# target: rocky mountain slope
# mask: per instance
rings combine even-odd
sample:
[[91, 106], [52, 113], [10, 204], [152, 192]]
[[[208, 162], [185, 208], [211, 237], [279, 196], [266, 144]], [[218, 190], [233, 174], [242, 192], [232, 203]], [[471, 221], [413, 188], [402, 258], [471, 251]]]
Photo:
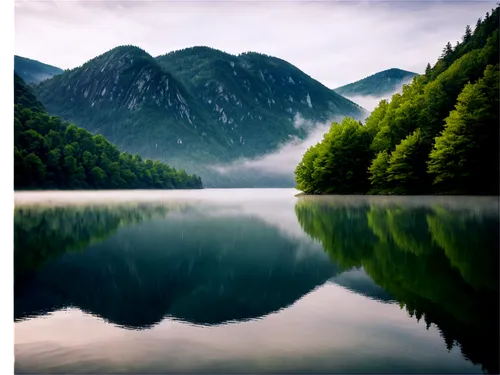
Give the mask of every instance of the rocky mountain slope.
[[46, 110], [33, 93], [31, 88], [15, 73], [14, 76], [14, 190], [47, 189], [163, 189], [202, 188], [202, 182], [198, 176], [187, 175], [185, 171], [175, 169], [168, 165], [147, 159], [143, 161], [140, 156], [122, 152], [101, 135], [93, 135], [84, 129], [68, 123], [55, 116], [48, 115]]
[[334, 89], [335, 92], [346, 97], [364, 96], [383, 97], [392, 94], [401, 89], [403, 84], [411, 82], [414, 76], [419, 74], [395, 68], [386, 70], [382, 71], [352, 83]]
[[26, 83], [38, 83], [44, 80], [52, 77], [63, 72], [63, 70], [57, 67], [51, 65], [45, 64], [41, 62], [16, 55], [14, 58], [14, 67], [15, 73], [21, 77]]
[[131, 46], [120, 46], [95, 58], [77, 68], [65, 72], [35, 86], [36, 93], [50, 113], [58, 115], [94, 133], [101, 133], [120, 148], [130, 152], [184, 166], [188, 163], [204, 163], [225, 162], [241, 158], [249, 158], [271, 152], [290, 139], [306, 137], [307, 130], [298, 119], [304, 118], [313, 121], [323, 121], [337, 117], [353, 116], [360, 119], [366, 116], [365, 110], [312, 79], [295, 67], [277, 58], [251, 53], [235, 56], [204, 47], [195, 47], [154, 58], [139, 48]]

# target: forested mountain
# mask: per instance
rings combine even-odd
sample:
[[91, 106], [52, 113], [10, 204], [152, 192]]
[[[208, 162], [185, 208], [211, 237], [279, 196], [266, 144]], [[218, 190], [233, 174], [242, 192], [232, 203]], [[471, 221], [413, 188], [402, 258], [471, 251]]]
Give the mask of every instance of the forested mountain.
[[63, 70], [59, 68], [34, 60], [19, 56], [15, 55], [14, 58], [14, 67], [15, 73], [21, 77], [26, 83], [37, 83], [50, 78], [54, 76], [63, 72]]
[[346, 97], [363, 96], [384, 97], [382, 96], [392, 94], [402, 88], [403, 84], [408, 83], [418, 74], [411, 72], [395, 68], [391, 68], [377, 73], [352, 83], [334, 89], [335, 92]]
[[81, 66], [57, 76], [36, 86], [35, 90], [49, 112], [77, 124], [93, 133], [101, 134], [126, 151], [139, 153], [142, 157], [152, 157], [170, 162], [206, 164], [259, 155], [272, 151], [292, 137], [304, 137], [307, 131], [295, 125], [294, 119], [297, 114], [317, 120], [343, 116], [365, 117], [365, 112], [362, 108], [328, 89], [286, 62], [270, 57], [254, 54], [233, 56], [207, 48], [193, 48], [154, 58], [141, 49], [131, 46], [121, 46], [95, 58]]
[[229, 124], [232, 132], [242, 137], [246, 144], [255, 149], [264, 140], [269, 139], [265, 148], [258, 151], [260, 153], [276, 146], [271, 140], [285, 141], [291, 135], [302, 135], [290, 120], [298, 113], [303, 117], [317, 121], [326, 121], [334, 115], [341, 116], [351, 114], [355, 117], [363, 116], [357, 105], [336, 94], [292, 65], [285, 61], [274, 57], [256, 53], [246, 53], [235, 56], [207, 47], [193, 47], [157, 57], [157, 61], [167, 70], [173, 73], [217, 120]]
[[121, 152], [101, 135], [93, 135], [85, 130], [46, 113], [45, 109], [22, 79], [15, 74], [14, 133], [14, 189], [81, 189], [188, 188], [202, 188], [200, 177], [186, 174], [184, 170], [178, 171], [165, 164], [147, 159], [144, 162], [140, 156]]
[[447, 193], [466, 194], [498, 194], [499, 168], [499, 6], [483, 19], [478, 20], [474, 32], [467, 26], [462, 41], [454, 47], [448, 42], [436, 64], [432, 67], [428, 64], [425, 75], [415, 77], [411, 85], [405, 86], [401, 94], [395, 94], [390, 101], [381, 101], [379, 105], [366, 120], [364, 126], [351, 119], [345, 119], [341, 124], [334, 123], [322, 142], [309, 149], [296, 169], [297, 188], [307, 193], [347, 193], [410, 194]]

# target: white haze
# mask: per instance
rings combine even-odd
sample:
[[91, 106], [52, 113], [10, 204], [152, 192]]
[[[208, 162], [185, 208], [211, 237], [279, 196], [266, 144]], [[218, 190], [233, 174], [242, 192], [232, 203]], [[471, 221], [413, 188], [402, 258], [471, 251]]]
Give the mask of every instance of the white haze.
[[[308, 136], [303, 140], [293, 138], [288, 142], [281, 146], [276, 152], [264, 155], [257, 158], [238, 160], [228, 165], [223, 165], [213, 166], [212, 168], [221, 174], [231, 174], [237, 172], [258, 172], [259, 174], [292, 176], [297, 165], [298, 165], [307, 149], [321, 141], [333, 122], [340, 122], [342, 118], [336, 117], [323, 123], [315, 123], [303, 118], [300, 114], [296, 114], [294, 121], [294, 125], [296, 129], [303, 128], [309, 132]], [[374, 110], [381, 100], [386, 99], [390, 100], [395, 93], [401, 93], [404, 85], [410, 84], [413, 78], [402, 82], [398, 88], [392, 92], [379, 97], [373, 96], [344, 96], [370, 112]]]
[[253, 170], [262, 173], [280, 175], [292, 175], [297, 165], [301, 160], [303, 155], [307, 149], [321, 141], [333, 122], [338, 122], [342, 119], [337, 117], [323, 123], [314, 123], [303, 118], [299, 115], [296, 115], [294, 124], [296, 128], [302, 127], [307, 129], [309, 133], [305, 140], [300, 140], [295, 138], [286, 143], [275, 152], [253, 159], [245, 159], [236, 161], [228, 165], [224, 165], [214, 166], [213, 169], [222, 174], [226, 174], [246, 170], [250, 172]]
[[392, 92], [385, 94], [381, 96], [363, 95], [357, 95], [351, 96], [345, 95], [343, 96], [364, 108], [371, 112], [377, 107], [381, 100], [387, 99], [390, 100], [394, 94], [402, 92], [403, 86], [412, 82], [413, 78], [402, 82], [400, 86]]
[[381, 100], [386, 99], [390, 99], [394, 93], [398, 92], [396, 90], [396, 92], [382, 96], [383, 97], [367, 96], [344, 96], [348, 99], [361, 106], [371, 112], [372, 111], [377, 107]]

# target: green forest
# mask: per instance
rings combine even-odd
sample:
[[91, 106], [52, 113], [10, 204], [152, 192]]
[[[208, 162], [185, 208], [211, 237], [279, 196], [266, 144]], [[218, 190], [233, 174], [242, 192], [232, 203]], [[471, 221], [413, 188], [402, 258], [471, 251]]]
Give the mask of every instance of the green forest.
[[363, 124], [350, 118], [345, 118], [340, 124], [333, 123], [321, 142], [307, 150], [295, 171], [297, 188], [307, 194], [452, 194], [497, 195], [499, 187], [499, 22], [499, 6], [477, 22], [474, 32], [468, 24], [462, 39], [454, 47], [448, 42], [434, 67], [428, 64], [424, 74], [416, 77], [389, 101], [383, 99]]
[[64, 121], [57, 117], [48, 115], [45, 109], [22, 79], [15, 74], [14, 135], [14, 190], [25, 189], [187, 189], [203, 188], [200, 177], [188, 174], [183, 170], [177, 170], [166, 164], [148, 159], [144, 160], [138, 155], [122, 152], [100, 134], [94, 135], [84, 129]]
[[431, 205], [408, 205], [408, 201], [392, 201], [388, 204], [368, 200], [362, 205], [359, 201], [339, 200], [333, 201], [304, 196], [300, 199], [295, 207], [297, 218], [303, 230], [312, 238], [320, 242], [332, 261], [344, 269], [363, 268], [369, 276], [399, 302], [401, 308], [405, 308], [409, 315], [425, 322], [428, 329], [432, 323], [437, 326], [449, 350], [455, 345], [459, 346], [464, 356], [476, 364], [480, 364], [487, 373], [498, 374], [499, 285], [498, 270], [499, 255], [498, 251], [499, 231], [498, 211], [478, 214], [476, 208], [453, 208], [439, 203]]

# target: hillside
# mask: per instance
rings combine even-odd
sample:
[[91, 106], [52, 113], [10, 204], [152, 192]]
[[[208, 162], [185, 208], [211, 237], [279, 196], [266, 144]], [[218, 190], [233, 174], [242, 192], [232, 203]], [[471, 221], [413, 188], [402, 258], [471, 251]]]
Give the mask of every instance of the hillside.
[[44, 106], [38, 101], [31, 89], [19, 76], [15, 75], [14, 80], [14, 186], [15, 190], [26, 189], [95, 189], [202, 188], [200, 177], [186, 174], [184, 170], [178, 171], [168, 165], [147, 159], [143, 161], [140, 156], [121, 152], [101, 135], [93, 135], [85, 130], [46, 113]]
[[385, 70], [349, 84], [334, 89], [335, 92], [346, 97], [365, 96], [381, 97], [392, 94], [400, 90], [405, 83], [410, 83], [411, 81], [417, 74], [415, 73], [395, 68]]
[[272, 138], [282, 138], [295, 130], [283, 122], [284, 118], [299, 114], [303, 117], [321, 121], [329, 120], [335, 114], [342, 116], [348, 113], [357, 116], [361, 108], [333, 92], [284, 60], [257, 53], [246, 53], [236, 56], [206, 47], [194, 47], [156, 57], [157, 61], [167, 70], [173, 73], [205, 107], [207, 111], [214, 113], [217, 119], [223, 122], [227, 119], [228, 124], [238, 124], [247, 142], [256, 135], [263, 136], [260, 131], [257, 135], [254, 130], [262, 122], [269, 124], [261, 130]]
[[21, 77], [26, 83], [38, 83], [44, 80], [52, 77], [63, 72], [63, 70], [54, 66], [49, 65], [41, 62], [16, 55], [14, 58], [14, 67], [15, 73]]
[[364, 126], [351, 119], [345, 119], [340, 124], [334, 123], [322, 142], [308, 150], [296, 169], [297, 188], [307, 193], [331, 193], [416, 194], [499, 194], [498, 144], [499, 134], [499, 6], [483, 19], [478, 20], [473, 33], [468, 24], [461, 41], [454, 49], [448, 41], [436, 64], [432, 67], [428, 64], [425, 74], [414, 79], [411, 85], [405, 86], [401, 94], [395, 94], [390, 102], [383, 100], [367, 119]]
[[121, 46], [95, 58], [81, 66], [43, 82], [35, 87], [37, 94], [49, 111], [94, 133], [100, 133], [124, 150], [180, 165], [207, 164], [257, 156], [274, 150], [292, 137], [306, 137], [306, 130], [295, 125], [294, 119], [298, 113], [314, 120], [350, 116], [364, 118], [365, 110], [333, 92], [282, 60], [255, 54], [248, 54], [236, 57], [209, 48], [193, 48], [154, 58], [141, 49], [131, 46]]

